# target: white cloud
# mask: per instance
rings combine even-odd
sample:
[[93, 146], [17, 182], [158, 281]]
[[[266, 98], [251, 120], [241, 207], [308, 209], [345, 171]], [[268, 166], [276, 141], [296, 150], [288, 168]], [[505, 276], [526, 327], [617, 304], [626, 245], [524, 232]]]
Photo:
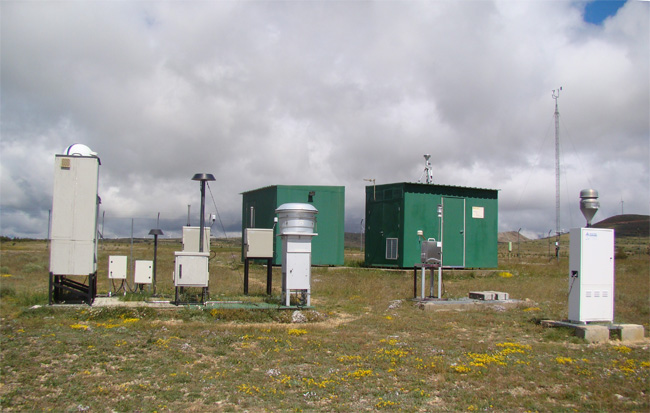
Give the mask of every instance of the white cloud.
[[423, 168], [422, 154], [431, 153], [437, 183], [500, 189], [500, 229], [545, 233], [555, 224], [552, 89], [563, 86], [560, 100], [563, 172], [562, 227], [582, 224], [576, 205], [579, 190], [592, 185], [600, 191], [602, 208], [596, 218], [617, 214], [623, 197], [626, 213], [649, 213], [648, 169], [649, 159], [649, 4], [630, 1], [600, 27], [583, 22], [580, 7], [570, 2], [425, 2], [97, 2], [3, 2], [1, 36], [1, 233], [46, 235], [47, 208], [51, 203], [51, 167], [55, 153], [75, 142], [87, 144], [101, 156], [100, 192], [107, 215], [128, 223], [129, 216], [152, 219], [160, 212], [170, 225], [185, 221], [188, 203], [198, 212], [198, 183], [189, 180], [195, 172], [212, 172], [218, 180], [210, 185], [225, 226], [235, 228], [241, 217], [241, 192], [273, 184], [345, 185], [348, 229], [356, 231], [363, 212], [365, 177], [383, 183], [418, 180]]

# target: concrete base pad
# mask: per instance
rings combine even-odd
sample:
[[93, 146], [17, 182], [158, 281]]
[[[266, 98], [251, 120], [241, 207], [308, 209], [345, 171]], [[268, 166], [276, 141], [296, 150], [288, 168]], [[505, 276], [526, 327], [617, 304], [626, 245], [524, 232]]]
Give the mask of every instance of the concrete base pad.
[[584, 339], [590, 343], [599, 343], [609, 341], [611, 336], [615, 336], [620, 335], [620, 341], [627, 342], [640, 341], [644, 340], [644, 328], [642, 325], [626, 324], [611, 324], [607, 325], [587, 324], [578, 324], [566, 321], [542, 320], [541, 324], [546, 327], [564, 327], [573, 328], [576, 336]]
[[617, 324], [619, 325], [614, 325], [609, 329], [616, 331], [616, 330], [620, 331], [620, 341], [640, 341], [644, 340], [644, 329], [643, 325], [627, 324]]
[[208, 301], [203, 304], [197, 303], [182, 303], [178, 305], [172, 302], [164, 300], [136, 301], [121, 301], [117, 296], [109, 297], [101, 297], [97, 296], [93, 303], [93, 307], [145, 307], [163, 309], [194, 308], [213, 309], [220, 309], [271, 310], [283, 310], [292, 309], [309, 310], [314, 308], [310, 306], [287, 306], [263, 302], [243, 301]]
[[455, 300], [423, 299], [416, 299], [416, 304], [421, 308], [425, 310], [438, 311], [461, 311], [483, 307], [490, 307], [496, 310], [504, 310], [510, 308], [517, 307], [521, 305], [524, 301], [511, 299], [505, 300], [484, 300], [466, 298]]

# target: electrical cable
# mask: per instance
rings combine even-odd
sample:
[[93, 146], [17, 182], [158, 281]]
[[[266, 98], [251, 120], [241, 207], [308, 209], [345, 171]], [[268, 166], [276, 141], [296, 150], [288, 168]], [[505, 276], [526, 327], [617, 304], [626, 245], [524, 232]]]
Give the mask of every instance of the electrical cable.
[[121, 281], [120, 286], [116, 288], [115, 285], [114, 279], [111, 279], [111, 283], [114, 291], [116, 294], [122, 291], [125, 291], [125, 286], [124, 288], [125, 282], [125, 281], [123, 278]]
[[569, 297], [573, 287], [574, 282], [575, 282], [578, 277], [577, 271], [574, 277], [573, 273], [571, 276], [572, 280], [572, 281], [570, 285], [569, 292], [568, 290], [567, 297]]
[[133, 289], [130, 287], [128, 281], [124, 280], [126, 281], [126, 286], [129, 292], [133, 294], [137, 293], [137, 283], [134, 282], [134, 286]]
[[529, 173], [527, 177], [523, 188], [517, 201], [516, 208], [519, 208], [524, 195], [526, 191], [533, 172], [539, 169], [536, 167], [538, 166], [540, 158], [541, 160], [542, 151], [547, 141], [549, 134], [550, 124], [545, 135], [545, 139], [543, 139], [538, 151], [537, 156], [533, 163], [529, 169]]
[[[211, 197], [213, 202], [214, 207], [225, 237], [228, 240], [227, 232], [226, 231], [219, 213], [214, 197], [210, 187], [209, 182], [206, 182]], [[232, 263], [233, 265], [237, 265], [236, 260], [233, 252], [231, 250], [231, 255]], [[243, 274], [241, 273], [241, 269], [237, 267], [238, 269], [238, 273], [240, 276], [241, 281], [243, 282]], [[216, 257], [216, 253], [215, 251], [215, 255]]]

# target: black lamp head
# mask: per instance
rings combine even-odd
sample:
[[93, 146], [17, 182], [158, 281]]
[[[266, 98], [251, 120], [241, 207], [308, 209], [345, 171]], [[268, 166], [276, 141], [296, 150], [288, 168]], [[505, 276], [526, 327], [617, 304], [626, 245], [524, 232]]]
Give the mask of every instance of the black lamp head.
[[192, 180], [197, 181], [214, 181], [216, 180], [213, 174], [205, 173], [196, 173], [192, 178]]

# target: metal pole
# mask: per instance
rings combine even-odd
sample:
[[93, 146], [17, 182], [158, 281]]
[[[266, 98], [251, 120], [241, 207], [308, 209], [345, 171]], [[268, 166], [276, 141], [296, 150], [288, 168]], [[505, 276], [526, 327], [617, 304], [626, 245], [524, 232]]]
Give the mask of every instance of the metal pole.
[[[133, 266], [135, 265], [133, 259], [133, 238], [134, 224], [134, 220], [132, 217], [131, 228], [131, 234], [130, 253], [130, 262], [132, 263], [132, 267]], [[133, 269], [132, 274], [134, 273], [134, 266]]]
[[153, 272], [153, 294], [155, 297], [156, 293], [156, 279], [157, 259], [157, 251], [158, 235], [154, 233], [154, 251]]
[[187, 225], [185, 225], [189, 227], [190, 225], [190, 206], [192, 205], [188, 205], [188, 212]]
[[199, 238], [200, 236], [199, 245], [199, 252], [204, 252], [204, 226], [205, 224], [204, 219], [205, 197], [205, 180], [201, 180], [201, 196], [200, 219], [200, 223]]
[[443, 264], [444, 245], [443, 237], [444, 233], [443, 229], [444, 223], [444, 198], [441, 198], [441, 203], [439, 206], [439, 222], [440, 240], [441, 244], [440, 257], [440, 261], [438, 270], [439, 284], [439, 297], [437, 298], [442, 298], [441, 295], [442, 270]]
[[555, 122], [555, 160], [556, 190], [556, 256], [559, 262], [560, 234], [560, 153], [559, 130], [559, 118], [558, 99], [562, 86], [558, 89], [553, 91], [552, 96], [555, 101], [555, 110], [554, 114]]
[[426, 271], [424, 264], [422, 267], [421, 284], [421, 297], [424, 301], [425, 297], [425, 281], [426, 275], [425, 277]]

